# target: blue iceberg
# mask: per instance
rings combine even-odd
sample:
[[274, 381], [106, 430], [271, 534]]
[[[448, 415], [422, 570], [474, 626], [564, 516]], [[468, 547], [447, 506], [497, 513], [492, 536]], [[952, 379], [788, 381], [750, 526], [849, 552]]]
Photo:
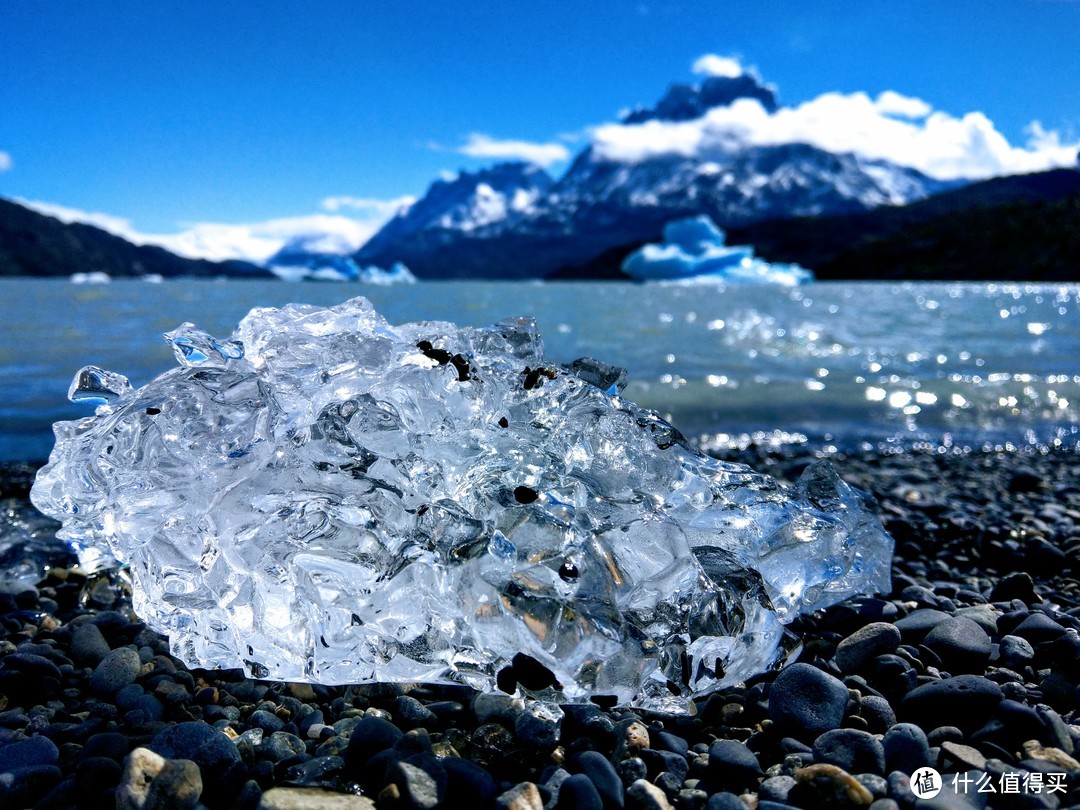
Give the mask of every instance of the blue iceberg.
[[812, 272], [796, 264], [770, 263], [753, 255], [753, 248], [749, 246], [725, 246], [725, 233], [706, 215], [670, 221], [665, 225], [662, 244], [647, 244], [627, 257], [622, 264], [622, 271], [632, 279], [644, 281], [678, 281], [740, 283], [769, 283], [793, 286], [814, 281]]
[[415, 283], [416, 279], [407, 266], [397, 261], [389, 270], [373, 265], [360, 267], [352, 258], [330, 254], [308, 254], [280, 257], [276, 257], [269, 266], [270, 271], [282, 279], [292, 281], [308, 280], [317, 281], [344, 282], [355, 281], [368, 284], [385, 285], [400, 283]]

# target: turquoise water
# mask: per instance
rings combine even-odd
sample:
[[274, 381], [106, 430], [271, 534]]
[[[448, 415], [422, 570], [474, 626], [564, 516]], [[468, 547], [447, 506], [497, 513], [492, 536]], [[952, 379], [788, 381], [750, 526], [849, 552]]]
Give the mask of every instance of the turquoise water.
[[535, 317], [551, 358], [562, 363], [586, 355], [629, 368], [632, 381], [625, 394], [641, 404], [659, 410], [686, 434], [720, 444], [757, 440], [809, 442], [826, 445], [934, 443], [943, 446], [1076, 446], [1080, 441], [1080, 285], [834, 283], [791, 288], [640, 285], [609, 283], [432, 283], [392, 286], [236, 281], [117, 282], [82, 286], [59, 280], [0, 279], [0, 459], [42, 459], [51, 447], [51, 422], [87, 415], [87, 409], [65, 401], [69, 382], [77, 369], [89, 363], [126, 374], [137, 387], [174, 364], [161, 334], [186, 320], [223, 337], [251, 307], [300, 302], [329, 305], [363, 293], [392, 322], [428, 319], [483, 326], [510, 315]]

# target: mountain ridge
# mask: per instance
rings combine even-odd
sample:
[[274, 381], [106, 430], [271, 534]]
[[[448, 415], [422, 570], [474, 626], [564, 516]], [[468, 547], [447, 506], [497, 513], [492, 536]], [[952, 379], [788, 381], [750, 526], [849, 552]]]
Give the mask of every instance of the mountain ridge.
[[271, 277], [269, 271], [251, 263], [235, 260], [223, 262], [185, 258], [154, 245], [137, 245], [97, 227], [82, 223], [67, 223], [0, 196], [0, 276], [68, 277], [77, 273], [103, 272], [112, 277], [138, 277], [159, 275], [163, 277], [217, 277], [258, 278]]
[[[516, 163], [499, 164], [476, 173], [461, 173], [452, 181], [435, 181], [422, 198], [392, 219], [352, 256], [358, 263], [385, 266], [401, 260], [420, 278], [543, 278], [566, 266], [585, 264], [626, 242], [657, 236], [667, 220], [706, 213], [724, 228], [784, 217], [854, 212], [926, 198], [958, 184], [934, 179], [912, 168], [847, 153], [833, 153], [801, 141], [763, 146], [733, 142], [716, 145], [701, 155], [662, 153], [636, 160], [613, 159], [590, 144], [577, 155], [560, 178], [553, 179], [539, 169]], [[646, 125], [653, 121], [685, 121], [748, 98], [768, 110], [779, 109], [773, 89], [747, 73], [734, 77], [710, 76], [698, 85], [674, 84], [654, 107], [636, 109], [624, 115], [624, 123]]]
[[[1023, 280], [1068, 281], [1080, 277], [1080, 169], [1055, 169], [1044, 172], [993, 178], [954, 189], [905, 206], [877, 208], [853, 214], [768, 220], [727, 229], [728, 244], [753, 244], [757, 255], [774, 262], [795, 262], [812, 269], [819, 280], [900, 279], [923, 280]], [[563, 267], [549, 277], [554, 280], [595, 279], [626, 279], [619, 269], [623, 260], [652, 237], [616, 247], [584, 264]]]

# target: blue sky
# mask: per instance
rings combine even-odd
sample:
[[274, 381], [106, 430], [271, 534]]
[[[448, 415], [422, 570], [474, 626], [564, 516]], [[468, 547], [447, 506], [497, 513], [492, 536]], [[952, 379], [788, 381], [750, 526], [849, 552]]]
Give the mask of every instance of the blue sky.
[[654, 102], [672, 81], [693, 81], [692, 67], [705, 53], [735, 58], [777, 86], [782, 103], [798, 106], [832, 93], [848, 98], [861, 90], [874, 100], [887, 90], [922, 101], [951, 120], [981, 112], [995, 132], [1019, 149], [1027, 143], [1033, 121], [1068, 145], [1080, 141], [1080, 2], [1045, 0], [973, 0], [793, 2], [644, 0], [413, 2], [284, 2], [280, 0], [166, 3], [48, 0], [0, 3], [0, 195], [66, 207], [70, 217], [93, 214], [119, 232], [172, 234], [202, 223], [201, 240], [242, 239], [254, 223], [313, 217], [359, 220], [361, 231], [406, 195], [419, 195], [440, 172], [489, 165], [498, 154], [523, 151], [520, 142], [542, 147], [540, 158], [576, 153], [625, 108]]

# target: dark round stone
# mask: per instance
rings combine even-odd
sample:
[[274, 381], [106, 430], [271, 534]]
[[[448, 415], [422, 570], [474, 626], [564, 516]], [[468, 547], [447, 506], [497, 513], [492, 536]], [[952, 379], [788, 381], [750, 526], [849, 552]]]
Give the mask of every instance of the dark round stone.
[[475, 763], [458, 757], [447, 757], [441, 761], [447, 776], [447, 784], [443, 802], [448, 807], [485, 807], [495, 798], [497, 790], [496, 782], [489, 772]]
[[79, 665], [96, 667], [110, 651], [108, 643], [98, 627], [90, 622], [84, 622], [75, 626], [72, 632], [72, 638], [70, 648], [72, 657]]
[[999, 643], [999, 661], [1000, 665], [1016, 670], [1021, 670], [1034, 659], [1034, 650], [1030, 642], [1019, 636], [1009, 634], [1002, 637]]
[[614, 745], [616, 737], [615, 725], [609, 714], [603, 711], [595, 704], [565, 704], [560, 707], [565, 711], [562, 727], [564, 736], [568, 739], [586, 737], [594, 743], [598, 749], [610, 751]]
[[991, 591], [991, 601], [1009, 602], [1016, 598], [1027, 604], [1039, 602], [1031, 575], [1026, 572], [1017, 571], [1009, 574], [999, 580], [993, 587]]
[[114, 787], [119, 783], [121, 775], [121, 764], [114, 759], [106, 757], [89, 757], [81, 760], [76, 771], [76, 788], [81, 796], [96, 795], [107, 788]]
[[781, 733], [806, 741], [813, 739], [825, 731], [839, 727], [842, 722], [848, 698], [848, 690], [841, 681], [817, 668], [805, 663], [797, 663], [781, 671], [773, 683], [769, 692], [769, 713]]
[[597, 789], [589, 777], [583, 774], [571, 776], [563, 781], [559, 787], [557, 802], [555, 806], [559, 810], [604, 810], [605, 806]]
[[0, 773], [12, 771], [19, 768], [48, 765], [55, 765], [59, 760], [59, 750], [56, 744], [47, 737], [36, 735], [26, 739], [13, 742], [0, 748]]
[[140, 671], [142, 664], [137, 651], [129, 647], [122, 647], [109, 652], [96, 667], [91, 677], [90, 684], [92, 690], [99, 694], [110, 696], [114, 695], [123, 688], [134, 682]]
[[1066, 633], [1066, 629], [1042, 612], [1034, 612], [1022, 621], [1011, 633], [1017, 636], [1022, 637], [1034, 645], [1047, 641], [1051, 641], [1058, 638]]
[[844, 673], [854, 673], [867, 669], [877, 656], [895, 652], [901, 642], [901, 633], [894, 625], [884, 622], [875, 622], [862, 627], [841, 641], [836, 650], [835, 657], [837, 665]]
[[685, 757], [668, 751], [648, 749], [643, 749], [638, 752], [638, 756], [645, 764], [651, 777], [655, 780], [656, 776], [663, 772], [668, 772], [677, 776], [680, 780], [686, 778], [689, 770], [689, 765]]
[[248, 720], [249, 727], [262, 729], [268, 735], [281, 730], [284, 726], [285, 722], [275, 714], [264, 709], [253, 711]]
[[944, 724], [953, 725], [968, 731], [978, 728], [1001, 701], [1003, 697], [1000, 686], [984, 677], [973, 675], [961, 675], [931, 682], [914, 689], [905, 696], [901, 704], [900, 718], [931, 727]]
[[740, 791], [755, 784], [762, 771], [758, 758], [745, 744], [734, 740], [720, 740], [710, 746], [708, 754], [708, 780], [711, 785]]
[[1034, 492], [1044, 487], [1044, 482], [1041, 476], [1036, 472], [1031, 470], [1021, 469], [1013, 472], [1008, 482], [1008, 490], [1013, 493], [1026, 492]]
[[706, 804], [705, 810], [746, 810], [747, 805], [742, 802], [738, 795], [730, 792], [719, 792], [711, 795]]
[[636, 781], [640, 779], [646, 779], [648, 775], [648, 769], [644, 761], [638, 756], [634, 756], [619, 761], [616, 768], [624, 788], [628, 787]]
[[53, 662], [41, 655], [30, 653], [16, 652], [6, 655], [2, 660], [2, 664], [5, 669], [18, 671], [36, 678], [51, 678], [59, 682], [62, 677], [60, 670]]
[[549, 704], [531, 702], [516, 716], [514, 730], [519, 740], [525, 745], [540, 750], [549, 750], [559, 743], [561, 732], [561, 710], [556, 713]]
[[793, 777], [785, 775], [780, 775], [764, 779], [759, 786], [758, 795], [760, 801], [768, 801], [772, 802], [785, 803], [791, 790], [796, 786], [796, 781]]
[[236, 746], [225, 734], [201, 722], [191, 721], [171, 726], [158, 733], [146, 747], [167, 759], [185, 759], [193, 761], [199, 768], [204, 782], [208, 788], [239, 788], [239, 784], [234, 785], [235, 778], [242, 768], [241, 758]]
[[347, 768], [351, 774], [358, 775], [371, 758], [383, 750], [391, 749], [403, 735], [402, 731], [385, 719], [373, 716], [364, 716], [353, 729], [344, 757]]
[[902, 771], [910, 775], [918, 768], [932, 765], [932, 758], [926, 733], [918, 726], [910, 723], [898, 723], [890, 728], [884, 735], [882, 742], [888, 771]]
[[121, 762], [128, 754], [132, 746], [128, 739], [125, 735], [115, 732], [102, 732], [89, 737], [79, 754], [80, 760], [95, 757], [107, 757]]
[[866, 722], [868, 731], [872, 733], [884, 733], [896, 723], [895, 712], [887, 699], [874, 695], [865, 695], [860, 702], [860, 715]]
[[943, 621], [928, 633], [923, 640], [923, 644], [939, 656], [946, 670], [955, 673], [972, 673], [981, 672], [990, 656], [992, 646], [990, 638], [984, 629], [971, 619], [960, 616], [954, 616]]
[[391, 713], [397, 726], [406, 730], [417, 728], [433, 729], [437, 723], [437, 716], [416, 699], [409, 696], [399, 696], [392, 702]]
[[522, 687], [528, 690], [538, 691], [558, 683], [553, 671], [531, 656], [521, 653], [516, 653], [511, 662], [514, 675]]
[[689, 750], [689, 744], [685, 739], [668, 731], [658, 731], [650, 734], [651, 744], [652, 748], [669, 751], [680, 755], [681, 756], [686, 756]]
[[924, 608], [915, 610], [895, 622], [895, 626], [900, 632], [904, 641], [908, 643], [916, 643], [920, 641], [935, 627], [942, 622], [950, 618], [949, 614], [943, 611], [931, 608]]
[[814, 741], [813, 750], [815, 762], [822, 762], [835, 765], [852, 774], [871, 773], [883, 775], [885, 771], [886, 760], [883, 746], [874, 736], [867, 732], [854, 729], [835, 729], [822, 734]]
[[613, 808], [624, 808], [624, 790], [623, 785], [615, 768], [609, 759], [596, 751], [585, 751], [574, 757], [571, 763], [572, 769], [577, 770], [591, 781], [601, 799], [606, 810], [613, 810]]

